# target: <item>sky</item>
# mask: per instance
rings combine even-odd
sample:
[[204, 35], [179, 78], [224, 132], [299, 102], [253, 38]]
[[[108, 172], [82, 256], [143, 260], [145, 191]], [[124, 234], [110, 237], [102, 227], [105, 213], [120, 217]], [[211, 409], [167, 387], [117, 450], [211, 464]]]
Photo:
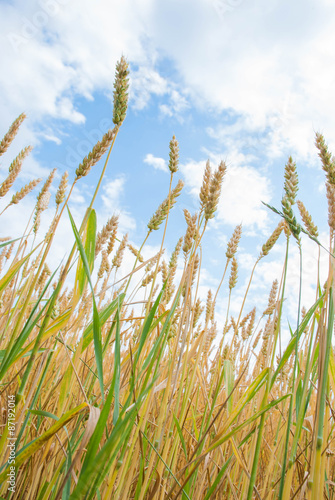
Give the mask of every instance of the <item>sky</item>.
[[[120, 234], [128, 233], [131, 242], [139, 247], [146, 233], [146, 223], [168, 192], [169, 174], [167, 167], [170, 140], [175, 133], [180, 149], [180, 169], [177, 176], [185, 182], [184, 191], [171, 217], [166, 243], [166, 256], [170, 255], [178, 238], [184, 234], [183, 207], [193, 213], [199, 209], [198, 194], [206, 161], [210, 160], [214, 169], [222, 159], [228, 165], [216, 219], [210, 223], [203, 244], [203, 270], [199, 292], [204, 299], [209, 288], [215, 291], [224, 269], [226, 245], [236, 225], [242, 223], [243, 232], [238, 255], [239, 279], [232, 303], [232, 314], [238, 313], [251, 268], [261, 248], [279, 221], [261, 202], [269, 203], [279, 208], [282, 196], [284, 167], [290, 154], [297, 163], [300, 189], [298, 196], [305, 204], [319, 228], [320, 240], [327, 246], [328, 236], [324, 178], [314, 141], [316, 131], [322, 132], [331, 150], [335, 151], [335, 63], [335, 3], [331, 0], [168, 0], [95, 0], [52, 0], [0, 1], [1, 72], [0, 77], [0, 136], [4, 135], [12, 121], [23, 111], [28, 116], [10, 150], [0, 160], [0, 182], [7, 176], [9, 162], [27, 144], [35, 148], [24, 164], [21, 177], [3, 202], [26, 183], [37, 177], [46, 177], [52, 168], [57, 168], [57, 181], [66, 169], [71, 180], [79, 163], [112, 124], [113, 85], [116, 61], [124, 54], [130, 64], [130, 92], [128, 113], [117, 139], [96, 207], [100, 228], [113, 213], [120, 213]], [[250, 294], [250, 309], [256, 300], [261, 315], [273, 280], [281, 276], [285, 243], [282, 236], [273, 251], [257, 266]], [[35, 192], [16, 207], [12, 207], [2, 215], [1, 235], [18, 236], [24, 229], [36, 199]], [[303, 283], [303, 304], [309, 308], [314, 300], [318, 249], [314, 243], [303, 237], [304, 272]], [[101, 168], [96, 167], [75, 189], [70, 207], [78, 221], [83, 215]], [[289, 264], [287, 318], [294, 318], [298, 285], [298, 250], [292, 243]], [[55, 261], [63, 256], [70, 237], [70, 225], [65, 221], [57, 236], [53, 257]], [[149, 257], [159, 249], [160, 234], [153, 234], [144, 253]], [[226, 287], [217, 302], [218, 315], [224, 316], [227, 293]], [[328, 262], [327, 252], [321, 252], [321, 270], [325, 280]], [[48, 228], [48, 215], [44, 215], [41, 228]]]

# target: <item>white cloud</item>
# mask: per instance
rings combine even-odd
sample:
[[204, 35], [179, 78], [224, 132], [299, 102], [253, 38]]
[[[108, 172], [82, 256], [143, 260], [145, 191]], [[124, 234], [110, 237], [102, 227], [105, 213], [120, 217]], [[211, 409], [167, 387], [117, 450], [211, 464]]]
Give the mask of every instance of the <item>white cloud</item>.
[[[113, 87], [115, 64], [122, 53], [134, 60], [145, 63], [146, 56], [140, 38], [145, 31], [138, 10], [143, 2], [135, 2], [127, 0], [121, 4], [110, 3], [105, 1], [99, 6], [86, 2], [85, 9], [79, 1], [56, 0], [42, 3], [35, 0], [23, 4], [17, 0], [10, 5], [0, 4], [0, 30], [2, 34], [3, 48], [1, 56], [3, 66], [7, 70], [0, 75], [2, 118], [6, 124], [24, 110], [35, 120], [45, 116], [66, 119], [78, 123], [84, 121], [84, 116], [75, 109], [74, 96], [81, 95], [90, 99], [94, 91], [102, 89], [112, 94]], [[46, 12], [47, 6], [54, 5], [54, 11]]]
[[149, 67], [140, 67], [138, 70], [133, 72], [131, 78], [130, 96], [133, 107], [138, 110], [141, 110], [147, 106], [150, 100], [151, 94], [162, 96], [168, 92], [168, 81], [158, 74], [160, 73]]
[[222, 195], [219, 203], [218, 212], [218, 219], [234, 225], [241, 223], [245, 226], [253, 226], [262, 229], [266, 229], [268, 221], [268, 212], [262, 204], [262, 201], [269, 202], [271, 198], [271, 191], [268, 179], [260, 174], [255, 168], [244, 166], [233, 166], [227, 169], [226, 179], [224, 181], [222, 189]]
[[124, 190], [125, 181], [125, 177], [119, 177], [111, 181], [108, 181], [104, 184], [103, 189], [104, 194], [101, 196], [105, 207], [110, 210], [114, 210], [118, 208], [120, 204], [120, 198]]
[[50, 134], [46, 132], [42, 132], [41, 135], [42, 138], [48, 141], [54, 142], [55, 144], [59, 145], [61, 144], [61, 140], [56, 136], [52, 134]]
[[183, 114], [190, 106], [185, 96], [173, 88], [169, 93], [170, 97], [170, 101], [169, 104], [160, 104], [159, 108], [162, 114], [170, 117], [175, 116], [179, 118], [179, 121], [183, 122]]
[[[81, 95], [90, 100], [94, 91], [101, 90], [112, 95], [115, 63], [123, 52], [139, 69], [132, 72], [132, 105], [140, 110], [148, 104], [151, 95], [166, 96], [167, 102], [159, 105], [163, 115], [182, 114], [191, 100], [205, 111], [216, 113], [226, 109], [241, 128], [248, 122], [249, 130], [265, 141], [267, 153], [275, 157], [287, 150], [314, 161], [313, 133], [315, 129], [322, 129], [330, 140], [335, 136], [332, 121], [335, 110], [332, 83], [335, 77], [335, 66], [328, 63], [333, 59], [335, 7], [331, 2], [312, 0], [307, 4], [301, 0], [268, 3], [263, 0], [234, 2], [199, 0], [160, 2], [156, 0], [125, 0], [121, 3], [101, 1], [99, 6], [93, 3], [79, 1], [55, 0], [44, 4], [35, 0], [23, 4], [17, 0], [10, 5], [0, 4], [0, 31], [3, 36], [2, 65], [7, 68], [0, 77], [2, 116], [3, 124], [7, 124], [24, 109], [34, 120], [46, 115], [79, 123], [84, 121], [84, 117], [74, 106], [74, 96]], [[158, 64], [165, 56], [176, 70], [173, 82], [160, 74]]]
[[179, 121], [183, 122], [183, 114], [190, 106], [184, 94], [177, 90], [175, 83], [163, 77], [150, 65], [145, 65], [136, 70], [131, 71], [130, 82], [130, 104], [133, 109], [140, 111], [149, 105], [152, 96], [156, 96], [165, 97], [166, 103], [159, 105], [159, 110], [163, 116], [176, 117]]
[[83, 186], [79, 189], [77, 185], [75, 185], [73, 190], [71, 194], [71, 203], [82, 204], [86, 203], [86, 199], [84, 195], [86, 194], [85, 189], [83, 189]]
[[150, 153], [146, 155], [143, 161], [147, 164], [154, 167], [155, 169], [160, 170], [166, 172], [168, 172], [168, 168], [166, 162], [163, 158], [155, 157]]
[[107, 181], [104, 185], [102, 189], [103, 193], [101, 197], [103, 203], [103, 207], [101, 211], [101, 217], [107, 219], [114, 213], [119, 216], [119, 227], [120, 231], [124, 233], [136, 229], [136, 221], [131, 215], [122, 205], [121, 199], [124, 191], [125, 181], [125, 177], [122, 176], [110, 181]]
[[[333, 27], [335, 12], [334, 6], [322, 5], [315, 0], [306, 3], [301, 0], [293, 3], [288, 1], [267, 3], [263, 0], [235, 2], [236, 7], [227, 9], [224, 16], [218, 15], [217, 9], [206, 0], [158, 3], [153, 4], [155, 22], [150, 31], [159, 48], [173, 60], [187, 87], [192, 90], [192, 97], [205, 109], [214, 111], [223, 109], [230, 110], [233, 116], [249, 119], [254, 131], [263, 131], [268, 128], [268, 148], [276, 155], [285, 148], [305, 157], [314, 151], [313, 140], [314, 129], [323, 128], [330, 139], [334, 135], [332, 119], [335, 109], [332, 86], [335, 75], [335, 67], [328, 62], [333, 59], [335, 40]], [[223, 0], [215, 2], [221, 5], [232, 4]]]

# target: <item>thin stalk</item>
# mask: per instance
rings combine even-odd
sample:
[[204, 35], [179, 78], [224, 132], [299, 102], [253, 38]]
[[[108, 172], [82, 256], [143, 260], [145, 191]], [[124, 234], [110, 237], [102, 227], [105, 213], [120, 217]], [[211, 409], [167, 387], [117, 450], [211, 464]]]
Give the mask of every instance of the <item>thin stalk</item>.
[[253, 267], [249, 280], [246, 291], [244, 295], [237, 322], [236, 323], [236, 328], [234, 331], [233, 336], [231, 340], [231, 343], [229, 352], [231, 352], [232, 347], [233, 348], [235, 336], [236, 336], [238, 331], [239, 325], [244, 307], [247, 296], [250, 288], [254, 273], [256, 267], [261, 258], [260, 256], [256, 261]]
[[[285, 258], [284, 271], [282, 294], [281, 298], [277, 324], [276, 331], [274, 337], [273, 353], [270, 367], [268, 375], [267, 382], [264, 395], [262, 402], [262, 409], [267, 403], [269, 394], [271, 386], [271, 382], [273, 367], [274, 360], [278, 336], [280, 329], [280, 323], [282, 312], [287, 273], [288, 256], [289, 244], [289, 239], [287, 236], [286, 254]], [[255, 485], [261, 447], [266, 414], [264, 412], [260, 419], [259, 429], [258, 432], [255, 450], [252, 468], [250, 476], [249, 487], [247, 496], [247, 500], [252, 500], [253, 491]]]
[[320, 341], [319, 362], [319, 375], [320, 385], [318, 389], [317, 414], [317, 432], [315, 454], [315, 462], [313, 483], [312, 494], [312, 498], [316, 498], [320, 493], [321, 474], [325, 472], [321, 468], [321, 458], [324, 439], [324, 422], [327, 393], [328, 373], [331, 347], [334, 319], [334, 307], [332, 285], [329, 294], [329, 302], [328, 321], [326, 338], [324, 338]]
[[162, 239], [159, 253], [159, 257], [157, 260], [154, 274], [150, 291], [147, 303], [146, 313], [145, 316], [147, 316], [149, 312], [151, 300], [155, 284], [158, 271], [159, 263], [162, 252], [165, 239], [168, 221], [170, 209], [171, 199], [171, 191], [173, 176], [173, 172], [171, 172], [170, 179], [168, 198], [168, 206], [166, 218], [164, 226], [164, 230]]
[[[299, 294], [298, 303], [297, 326], [297, 337], [295, 347], [295, 357], [293, 370], [292, 387], [292, 392], [290, 396], [290, 400], [289, 411], [287, 422], [287, 427], [285, 443], [284, 454], [282, 468], [282, 475], [280, 483], [278, 500], [282, 500], [284, 492], [285, 482], [285, 474], [288, 455], [289, 442], [291, 431], [291, 424], [292, 420], [295, 390], [295, 383], [297, 374], [298, 358], [298, 335], [300, 316], [301, 302], [302, 280], [302, 251], [300, 243], [299, 246], [299, 259], [300, 263], [299, 276]], [[290, 488], [290, 484], [286, 488]], [[286, 493], [289, 494], [289, 491]]]

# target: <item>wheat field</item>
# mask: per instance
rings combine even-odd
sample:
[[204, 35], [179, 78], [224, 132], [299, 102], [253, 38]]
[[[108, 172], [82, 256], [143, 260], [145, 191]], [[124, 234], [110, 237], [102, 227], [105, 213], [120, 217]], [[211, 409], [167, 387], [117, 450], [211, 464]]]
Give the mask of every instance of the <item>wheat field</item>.
[[[169, 260], [165, 258], [164, 248], [169, 216], [184, 186], [178, 175], [179, 146], [175, 136], [170, 141], [168, 193], [147, 224], [147, 237], [137, 249], [118, 230], [118, 216], [112, 215], [99, 229], [94, 207], [113, 147], [127, 114], [129, 66], [123, 56], [115, 68], [113, 130], [108, 130], [76, 170], [74, 179], [63, 173], [55, 197], [56, 209], [48, 232], [39, 244], [36, 239], [45, 210], [49, 210], [50, 189], [55, 177], [54, 169], [46, 180], [37, 179], [15, 192], [7, 205], [1, 204], [1, 214], [38, 188], [36, 204], [24, 234], [13, 234], [0, 240], [0, 356], [1, 440], [0, 498], [29, 500], [102, 499], [129, 500], [178, 499], [290, 500], [335, 499], [334, 416], [335, 363], [332, 342], [334, 315], [333, 285], [335, 212], [335, 162], [322, 135], [316, 133], [316, 144], [325, 175], [328, 204], [329, 248], [324, 248], [319, 241], [318, 230], [303, 203], [297, 200], [298, 180], [296, 164], [290, 156], [285, 167], [283, 200], [280, 209], [269, 206], [278, 219], [278, 225], [263, 246], [251, 272], [240, 313], [234, 318], [229, 312], [238, 276], [238, 249], [243, 227], [238, 225], [229, 239], [221, 265], [223, 271], [220, 287], [228, 298], [225, 325], [218, 326], [215, 308], [219, 289], [209, 291], [206, 302], [199, 298], [199, 282], [202, 264], [202, 240], [209, 221], [214, 218], [227, 168], [223, 161], [215, 168], [207, 161], [199, 197], [199, 210], [193, 214], [185, 209], [186, 234], [178, 240]], [[296, 324], [283, 351], [277, 349], [282, 335], [282, 308], [286, 296], [287, 264], [290, 248], [297, 246], [302, 257], [302, 238], [310, 238], [329, 258], [329, 272], [325, 283], [316, 282], [314, 302], [305, 310], [297, 296]], [[279, 238], [286, 242], [283, 271], [269, 290], [267, 309], [244, 309], [256, 265], [269, 254]], [[75, 224], [71, 211], [72, 191], [92, 169], [101, 169], [101, 176], [80, 225]], [[53, 268], [49, 260], [54, 237], [65, 218], [72, 223], [73, 246], [62, 266]], [[31, 149], [27, 146], [12, 162], [0, 188], [1, 199], [11, 190]], [[162, 237], [159, 253], [146, 260], [141, 255], [151, 233], [159, 230]], [[17, 117], [0, 144], [0, 156], [9, 148], [26, 116]], [[132, 270], [114, 281], [126, 253], [133, 258]]]

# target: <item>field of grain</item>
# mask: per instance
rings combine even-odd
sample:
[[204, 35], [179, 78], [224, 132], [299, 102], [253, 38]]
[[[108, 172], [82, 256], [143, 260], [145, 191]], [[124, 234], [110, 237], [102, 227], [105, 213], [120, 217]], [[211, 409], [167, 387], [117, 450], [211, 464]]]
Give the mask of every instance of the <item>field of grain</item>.
[[[163, 251], [169, 216], [184, 185], [178, 174], [178, 142], [174, 136], [170, 142], [168, 196], [154, 212], [147, 226], [147, 236], [140, 248], [134, 248], [118, 230], [118, 218], [113, 214], [102, 228], [98, 227], [94, 206], [113, 147], [127, 113], [129, 66], [123, 57], [117, 64], [114, 87], [113, 130], [108, 130], [77, 169], [73, 180], [64, 172], [55, 197], [56, 210], [49, 230], [40, 244], [35, 243], [43, 211], [47, 210], [55, 171], [43, 182], [39, 178], [15, 193], [3, 211], [20, 202], [30, 191], [39, 189], [35, 209], [24, 234], [14, 234], [0, 241], [0, 374], [1, 430], [0, 497], [26, 500], [107, 499], [124, 500], [182, 499], [289, 500], [335, 499], [334, 416], [335, 363], [332, 342], [334, 326], [333, 261], [335, 220], [335, 163], [322, 135], [316, 134], [316, 144], [325, 174], [329, 214], [329, 249], [320, 247], [318, 230], [302, 202], [297, 200], [298, 182], [296, 166], [291, 157], [286, 163], [282, 207], [267, 207], [277, 214], [278, 224], [265, 243], [251, 272], [249, 286], [257, 263], [268, 255], [280, 236], [287, 241], [282, 275], [272, 285], [266, 310], [245, 310], [243, 303], [237, 318], [229, 313], [238, 274], [237, 254], [242, 228], [239, 224], [230, 236], [222, 263], [223, 274], [220, 286], [229, 297], [225, 324], [219, 328], [214, 315], [218, 290], [209, 291], [205, 304], [197, 294], [202, 264], [202, 240], [209, 220], [214, 218], [227, 167], [223, 161], [214, 168], [208, 161], [199, 195], [199, 210], [193, 214], [185, 209], [186, 231], [168, 260]], [[282, 353], [277, 348], [282, 334], [282, 309], [286, 294], [287, 263], [290, 248], [296, 245], [302, 254], [301, 238], [311, 238], [321, 251], [329, 253], [329, 273], [326, 283], [315, 283], [315, 301], [304, 311], [297, 296], [296, 324]], [[92, 168], [103, 170], [94, 194], [80, 225], [76, 225], [71, 214], [71, 193]], [[61, 267], [53, 268], [49, 260], [55, 234], [64, 219], [71, 219], [74, 246]], [[11, 162], [7, 176], [0, 187], [1, 199], [12, 187], [31, 148], [27, 147]], [[142, 251], [151, 233], [159, 230], [162, 235], [160, 251], [144, 262]], [[0, 143], [0, 156], [9, 148], [26, 116], [21, 114]], [[133, 256], [133, 267], [128, 275], [113, 279], [126, 251]]]

